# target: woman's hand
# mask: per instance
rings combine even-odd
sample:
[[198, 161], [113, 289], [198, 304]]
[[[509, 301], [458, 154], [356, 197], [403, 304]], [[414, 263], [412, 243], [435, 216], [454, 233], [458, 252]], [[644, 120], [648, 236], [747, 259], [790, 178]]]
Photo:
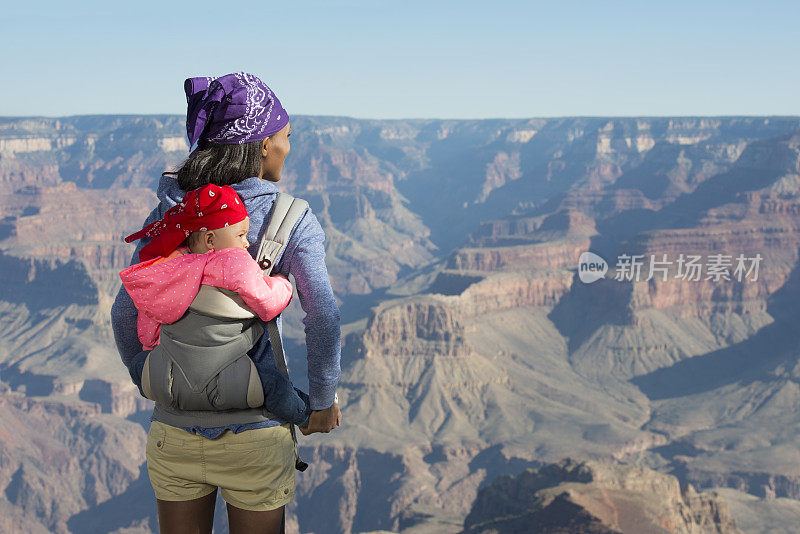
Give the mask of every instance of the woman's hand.
[[317, 432], [328, 433], [334, 428], [341, 425], [341, 413], [337, 401], [328, 408], [323, 410], [312, 411], [309, 419], [309, 423], [307, 427], [300, 427], [299, 429], [303, 435], [309, 435]]

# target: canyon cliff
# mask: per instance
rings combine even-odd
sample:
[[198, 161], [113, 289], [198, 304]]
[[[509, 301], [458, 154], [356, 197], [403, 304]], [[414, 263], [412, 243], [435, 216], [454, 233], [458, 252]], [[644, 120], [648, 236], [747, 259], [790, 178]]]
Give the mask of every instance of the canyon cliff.
[[715, 493], [699, 493], [690, 485], [681, 488], [676, 478], [643, 467], [594, 461], [580, 461], [568, 458], [558, 463], [528, 470], [517, 476], [503, 476], [480, 490], [478, 497], [465, 521], [465, 534], [498, 532], [509, 533], [537, 532], [543, 534], [582, 532], [589, 534], [635, 533], [642, 534], [688, 533], [695, 534], [742, 534], [725, 505]]
[[[328, 267], [343, 316], [343, 373], [339, 393], [346, 423], [333, 434], [300, 439], [310, 470], [298, 476], [298, 500], [290, 508], [290, 530], [297, 532], [460, 531], [481, 489], [497, 478], [572, 456], [652, 468], [685, 487], [742, 492], [760, 499], [800, 499], [796, 457], [798, 336], [792, 322], [797, 305], [800, 238], [800, 118], [586, 118], [463, 121], [447, 120], [370, 121], [344, 118], [296, 117], [281, 189], [307, 200], [325, 228]], [[162, 172], [181, 162], [187, 152], [180, 116], [0, 119], [0, 379], [0, 486], [5, 530], [77, 532], [96, 519], [105, 531], [149, 531], [155, 525], [143, 455], [149, 402], [140, 397], [115, 351], [108, 312], [133, 248], [121, 238], [137, 229], [156, 203], [154, 188]], [[285, 313], [285, 331], [293, 376], [304, 384], [303, 312], [295, 302]], [[706, 266], [717, 254], [729, 259], [727, 277], [680, 278], [679, 256], [698, 256]], [[592, 284], [580, 281], [578, 258], [590, 250], [608, 261], [608, 274]], [[643, 258], [639, 280], [615, 277], [621, 257]], [[759, 271], [736, 279], [735, 260], [760, 256]], [[715, 508], [703, 498], [679, 490], [681, 502]], [[334, 521], [307, 512], [320, 507], [338, 510]], [[766, 518], [765, 506], [738, 504], [731, 511], [755, 510]]]

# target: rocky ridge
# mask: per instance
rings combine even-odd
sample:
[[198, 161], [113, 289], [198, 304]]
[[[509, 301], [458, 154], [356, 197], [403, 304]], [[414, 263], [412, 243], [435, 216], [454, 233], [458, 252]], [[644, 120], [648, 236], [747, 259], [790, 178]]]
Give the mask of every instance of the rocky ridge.
[[[573, 455], [646, 463], [701, 487], [732, 486], [764, 496], [795, 496], [791, 465], [794, 397], [791, 330], [769, 330], [789, 314], [797, 257], [797, 118], [582, 119], [467, 121], [359, 121], [354, 119], [298, 117], [282, 188], [309, 200], [325, 228], [331, 277], [346, 320], [341, 392], [348, 425], [335, 435], [303, 440], [312, 468], [300, 478], [298, 511], [324, 503], [341, 511], [334, 527], [299, 512], [290, 524], [302, 532], [420, 529], [429, 510], [438, 510], [450, 525], [466, 515], [481, 485], [504, 473]], [[100, 412], [64, 411], [63, 420], [78, 430], [94, 417], [124, 422], [132, 435], [145, 435], [132, 422], [146, 409], [116, 357], [107, 318], [119, 271], [130, 259], [120, 237], [137, 228], [154, 203], [153, 188], [160, 173], [185, 156], [180, 117], [77, 117], [66, 119], [0, 119], [0, 180], [8, 185], [0, 198], [0, 274], [5, 292], [0, 297], [0, 379], [10, 394], [55, 403], [87, 403]], [[576, 279], [577, 256], [590, 248], [611, 260], [616, 253], [759, 252], [765, 256], [760, 280], [752, 284], [601, 281], [589, 286]], [[147, 478], [129, 473], [92, 497], [78, 484], [79, 498], [67, 508], [53, 508], [57, 495], [31, 481], [22, 485], [33, 500], [20, 499], [10, 476], [0, 503], [23, 510], [14, 525], [74, 530], [86, 514], [135, 492]], [[289, 345], [297, 358], [303, 331], [297, 306], [286, 314]], [[742, 384], [752, 373], [752, 350], [767, 351], [759, 380]], [[709, 370], [722, 360], [736, 362], [724, 379], [709, 380]], [[147, 510], [123, 515], [114, 528], [143, 524]], [[0, 449], [12, 466], [26, 462], [18, 449]], [[105, 434], [94, 434], [94, 447], [114, 447]], [[764, 435], [765, 421], [772, 421], [764, 439], [749, 442], [743, 435]], [[110, 453], [109, 465], [119, 472], [123, 463]], [[61, 473], [73, 486], [79, 471]], [[35, 286], [54, 289], [32, 299]]]
[[516, 532], [563, 533], [569, 532], [654, 534], [658, 533], [727, 534], [741, 533], [725, 504], [716, 493], [699, 493], [690, 485], [680, 487], [676, 478], [643, 467], [566, 459], [558, 463], [528, 470], [517, 476], [503, 476], [481, 489], [464, 525], [464, 533]]

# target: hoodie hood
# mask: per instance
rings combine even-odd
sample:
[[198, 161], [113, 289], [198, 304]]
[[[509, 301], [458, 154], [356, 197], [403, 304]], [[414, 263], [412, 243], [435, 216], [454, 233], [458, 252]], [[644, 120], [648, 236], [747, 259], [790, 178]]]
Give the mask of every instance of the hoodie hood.
[[[176, 205], [182, 200], [186, 192], [179, 187], [177, 180], [173, 175], [162, 175], [158, 184], [157, 193], [160, 202], [159, 209], [159, 218], [163, 217], [167, 210]], [[263, 180], [257, 177], [251, 177], [231, 186], [245, 203], [254, 197], [272, 194], [276, 194], [278, 190], [274, 183]]]
[[175, 322], [183, 316], [199, 291], [205, 267], [210, 257], [208, 253], [204, 254], [189, 254], [180, 255], [167, 261], [159, 258], [149, 260], [131, 266], [120, 272], [120, 277], [125, 288], [133, 301], [136, 308], [160, 323], [165, 324]]
[[[231, 186], [245, 204], [251, 218], [250, 227], [247, 238], [251, 244], [248, 250], [254, 258], [258, 250], [260, 240], [268, 221], [263, 215], [259, 217], [258, 214], [270, 214], [270, 209], [278, 190], [274, 183], [263, 180], [257, 177], [251, 177]], [[145, 226], [162, 218], [168, 210], [182, 201], [186, 192], [179, 187], [176, 177], [170, 175], [162, 175], [157, 188], [157, 195], [159, 203], [145, 222]], [[142, 247], [149, 243], [149, 238], [143, 238], [140, 242]], [[253, 218], [253, 213], [257, 214], [257, 217]]]

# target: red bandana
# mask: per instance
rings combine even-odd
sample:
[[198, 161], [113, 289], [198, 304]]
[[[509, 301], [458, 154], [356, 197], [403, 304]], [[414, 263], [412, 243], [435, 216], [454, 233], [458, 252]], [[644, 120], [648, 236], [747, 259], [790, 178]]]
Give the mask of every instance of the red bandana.
[[177, 248], [191, 232], [213, 230], [235, 224], [245, 219], [248, 215], [243, 203], [234, 189], [229, 186], [220, 186], [209, 184], [186, 193], [182, 201], [168, 210], [163, 218], [126, 237], [124, 241], [128, 243], [143, 238], [151, 238], [151, 241], [139, 252], [139, 260], [144, 261], [154, 258], [167, 256]]

